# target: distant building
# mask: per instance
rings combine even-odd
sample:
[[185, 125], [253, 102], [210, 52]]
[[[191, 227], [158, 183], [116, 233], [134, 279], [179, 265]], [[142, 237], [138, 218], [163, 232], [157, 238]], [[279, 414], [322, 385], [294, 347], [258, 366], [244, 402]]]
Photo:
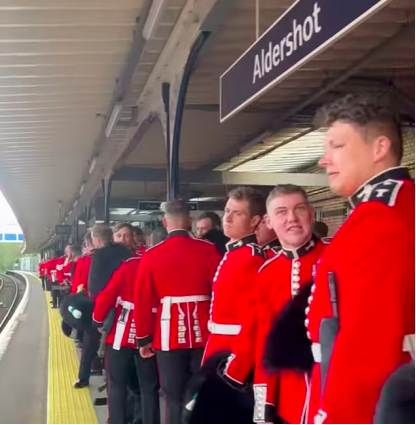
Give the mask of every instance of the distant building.
[[20, 244], [24, 242], [24, 236], [20, 228], [17, 224], [0, 224], [0, 243], [20, 243]]

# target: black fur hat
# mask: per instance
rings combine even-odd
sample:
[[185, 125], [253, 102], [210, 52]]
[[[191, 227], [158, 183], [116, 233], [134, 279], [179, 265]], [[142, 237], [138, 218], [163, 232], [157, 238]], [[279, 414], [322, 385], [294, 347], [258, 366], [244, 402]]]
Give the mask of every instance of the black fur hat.
[[198, 388], [195, 388], [196, 398], [191, 412], [188, 413], [188, 423], [197, 424], [238, 424], [253, 423], [254, 400], [254, 396], [251, 385], [244, 388], [244, 391], [238, 391], [225, 382], [218, 371], [220, 367], [226, 360], [230, 353], [220, 353], [207, 360], [202, 367], [197, 380], [199, 381]]
[[60, 308], [60, 312], [63, 320], [66, 324], [75, 329], [82, 331], [87, 330], [91, 327], [92, 319], [92, 315], [94, 307], [94, 303], [85, 293], [81, 292], [80, 293], [69, 295], [64, 298], [61, 304]]
[[306, 318], [305, 311], [308, 305], [308, 298], [311, 293], [312, 281], [310, 283], [303, 285], [300, 291], [282, 310], [280, 314], [276, 317], [266, 341], [264, 356], [264, 365], [267, 370], [272, 371], [278, 371], [282, 369], [290, 369], [305, 372], [311, 372], [314, 362], [311, 347], [311, 341], [307, 338], [305, 325], [304, 323]]
[[415, 424], [415, 362], [413, 361], [399, 367], [396, 371], [391, 374], [384, 385], [381, 391], [379, 400], [376, 407], [376, 411], [374, 419], [375, 424]]
[[67, 324], [67, 323], [62, 320], [61, 324], [61, 328], [65, 336], [70, 337], [72, 332], [72, 327]]

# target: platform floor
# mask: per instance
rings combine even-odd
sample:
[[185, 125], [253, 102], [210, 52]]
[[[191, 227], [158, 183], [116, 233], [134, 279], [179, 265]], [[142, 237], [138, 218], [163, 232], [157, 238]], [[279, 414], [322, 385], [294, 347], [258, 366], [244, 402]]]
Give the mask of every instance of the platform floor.
[[44, 293], [36, 279], [32, 277], [29, 281], [29, 299], [25, 311], [18, 317], [16, 326], [3, 356], [0, 361], [0, 423], [46, 423], [47, 397], [48, 349], [48, 318]]
[[25, 273], [29, 283], [29, 299], [26, 308], [19, 317], [4, 354], [0, 360], [0, 423], [23, 424], [45, 423], [52, 424], [91, 424], [104, 423], [106, 416], [106, 406], [94, 409], [92, 400], [97, 394], [97, 388], [103, 381], [102, 377], [93, 377], [90, 389], [75, 390], [72, 385], [77, 378], [79, 362], [76, 348], [73, 340], [64, 336], [61, 330], [61, 319], [59, 311], [50, 308], [50, 293], [42, 291], [39, 279], [31, 274]]

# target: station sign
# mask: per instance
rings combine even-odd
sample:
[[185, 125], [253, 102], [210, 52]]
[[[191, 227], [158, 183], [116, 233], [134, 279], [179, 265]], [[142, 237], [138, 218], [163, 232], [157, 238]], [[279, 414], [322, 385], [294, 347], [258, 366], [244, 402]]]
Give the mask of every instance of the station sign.
[[147, 202], [139, 202], [138, 209], [140, 211], [159, 211], [161, 203], [159, 202], [154, 202], [148, 201], [150, 202], [145, 201]]
[[[138, 210], [141, 211], [160, 211], [161, 202], [155, 201], [140, 201], [138, 205]], [[186, 202], [189, 207], [190, 211], [197, 211], [198, 209], [198, 203], [196, 202]]]
[[71, 235], [72, 231], [72, 229], [71, 225], [56, 225], [55, 228], [55, 234], [58, 235]]
[[220, 121], [223, 122], [237, 113], [308, 61], [327, 48], [392, 0], [299, 0], [291, 7], [232, 65], [220, 76]]

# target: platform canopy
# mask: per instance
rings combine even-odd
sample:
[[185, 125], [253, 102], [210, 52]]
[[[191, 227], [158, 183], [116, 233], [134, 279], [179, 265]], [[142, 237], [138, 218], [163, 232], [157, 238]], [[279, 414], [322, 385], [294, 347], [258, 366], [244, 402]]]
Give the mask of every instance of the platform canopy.
[[[0, 0], [0, 187], [15, 213], [25, 235], [28, 251], [37, 250], [55, 230], [55, 225], [60, 224], [65, 213], [72, 209], [75, 200], [85, 188], [96, 146], [105, 136], [105, 129], [110, 123], [117, 100], [127, 89], [127, 84], [136, 68], [141, 47], [146, 41], [143, 37], [143, 28], [151, 6], [151, 0]], [[142, 62], [141, 77], [134, 82], [137, 89], [155, 63], [183, 7], [184, 1], [172, 0], [165, 12], [165, 24], [159, 32], [147, 27], [147, 36], [152, 39], [147, 45], [150, 51]], [[129, 121], [133, 112], [129, 110], [120, 118]]]

